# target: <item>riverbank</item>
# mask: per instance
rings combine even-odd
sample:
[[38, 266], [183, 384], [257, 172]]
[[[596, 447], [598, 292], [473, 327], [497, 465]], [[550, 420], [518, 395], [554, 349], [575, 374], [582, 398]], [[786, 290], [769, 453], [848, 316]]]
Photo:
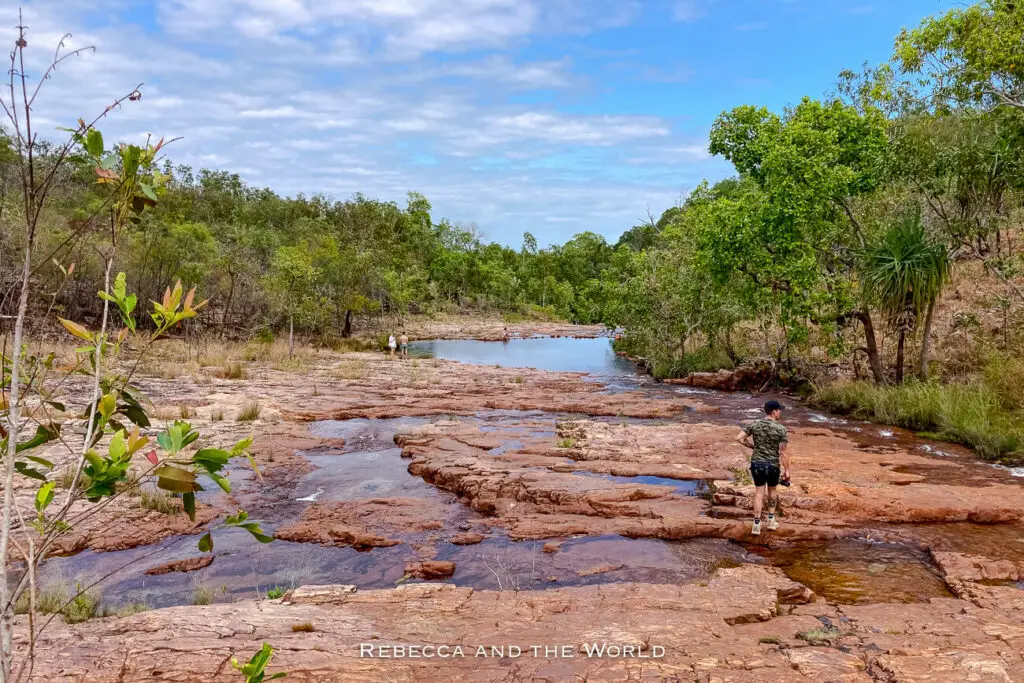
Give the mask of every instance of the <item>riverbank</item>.
[[[1023, 634], [997, 625], [1020, 623], [1024, 566], [1024, 480], [978, 461], [967, 449], [791, 406], [785, 417], [793, 432], [794, 487], [783, 492], [781, 529], [756, 540], [748, 535], [752, 488], [744, 482], [745, 454], [732, 440], [741, 421], [755, 417], [764, 397], [653, 383], [616, 365], [600, 366], [610, 349], [593, 358], [593, 375], [494, 365], [521, 341], [478, 347], [472, 365], [434, 358], [391, 359], [379, 354], [302, 350], [296, 357], [241, 361], [238, 373], [197, 362], [174, 377], [146, 376], [138, 381], [164, 421], [187, 415], [214, 444], [254, 434], [258, 478], [244, 462], [231, 463], [232, 494], [200, 497], [205, 515], [187, 529], [129, 496], [68, 536], [70, 557], [52, 559], [39, 573], [40, 586], [88, 579], [134, 562], [101, 586], [112, 609], [128, 602], [178, 606], [48, 630], [37, 646], [37, 680], [233, 680], [228, 655], [248, 656], [265, 640], [279, 649], [272, 668], [298, 680], [495, 680], [509, 675], [615, 681], [640, 676], [749, 680], [866, 680], [883, 675], [900, 680], [963, 680], [979, 672], [1011, 680], [1024, 674], [1020, 654]], [[656, 660], [556, 657], [453, 661], [359, 658], [358, 644], [581, 644], [592, 640], [665, 646], [666, 657]], [[196, 538], [241, 505], [279, 539], [266, 547], [215, 529], [213, 563], [194, 563]], [[574, 361], [599, 349], [597, 341], [554, 340]], [[420, 582], [429, 570], [451, 575], [444, 588]], [[287, 602], [252, 598], [303, 586]], [[201, 589], [217, 605], [189, 606]], [[28, 514], [33, 500], [21, 490], [17, 502]], [[17, 646], [24, 652], [24, 617], [20, 617]], [[238, 419], [253, 404], [259, 408], [251, 422]], [[151, 368], [164, 374], [169, 356]], [[354, 584], [358, 590], [313, 587]]]

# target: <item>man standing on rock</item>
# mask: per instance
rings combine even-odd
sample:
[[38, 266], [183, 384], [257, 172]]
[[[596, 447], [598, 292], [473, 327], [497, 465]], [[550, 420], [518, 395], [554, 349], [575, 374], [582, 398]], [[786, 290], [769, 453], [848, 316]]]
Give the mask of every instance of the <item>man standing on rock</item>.
[[763, 407], [767, 416], [754, 422], [743, 429], [736, 438], [739, 443], [752, 450], [750, 471], [756, 488], [754, 500], [752, 535], [756, 536], [761, 534], [761, 516], [765, 493], [768, 497], [768, 514], [767, 529], [772, 530], [779, 528], [775, 513], [778, 502], [777, 487], [781, 478], [784, 482], [789, 480], [788, 432], [786, 428], [780, 421], [782, 406], [777, 400], [768, 400]]

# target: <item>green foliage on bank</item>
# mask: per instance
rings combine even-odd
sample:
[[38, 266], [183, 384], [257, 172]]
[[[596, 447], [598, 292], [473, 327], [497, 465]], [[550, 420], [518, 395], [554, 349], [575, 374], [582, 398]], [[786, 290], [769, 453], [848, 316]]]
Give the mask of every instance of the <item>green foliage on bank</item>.
[[899, 385], [880, 386], [867, 382], [843, 382], [821, 388], [812, 399], [812, 404], [830, 411], [899, 426], [919, 432], [926, 432], [934, 438], [956, 442], [973, 448], [985, 459], [1018, 462], [1024, 460], [1024, 371], [1024, 361], [997, 355], [990, 358], [980, 378], [974, 381], [948, 383], [912, 381]]

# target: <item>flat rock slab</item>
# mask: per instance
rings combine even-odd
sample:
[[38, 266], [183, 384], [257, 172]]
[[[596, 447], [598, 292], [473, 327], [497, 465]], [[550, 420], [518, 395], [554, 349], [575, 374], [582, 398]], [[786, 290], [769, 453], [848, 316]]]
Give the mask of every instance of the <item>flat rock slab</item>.
[[160, 575], [175, 572], [190, 572], [199, 570], [209, 566], [214, 560], [214, 555], [207, 555], [205, 556], [195, 557], [166, 563], [149, 568], [145, 572], [146, 575]]
[[[310, 586], [293, 590], [284, 600], [177, 607], [71, 625], [55, 622], [38, 639], [33, 680], [90, 683], [113, 681], [237, 681], [237, 673], [224, 663], [232, 656], [247, 660], [265, 641], [277, 649], [268, 672], [286, 672], [292, 681], [430, 681], [573, 680], [604, 681], [646, 680], [767, 681], [1024, 681], [1024, 659], [1009, 627], [1020, 622], [1021, 613], [950, 598], [914, 605], [875, 605], [838, 608], [815, 602], [786, 606], [782, 598], [809, 598], [806, 592], [773, 568], [745, 566], [719, 570], [706, 585], [615, 584], [536, 591], [483, 591], [437, 583], [407, 584], [394, 589], [358, 591], [349, 586]], [[841, 628], [832, 647], [808, 647], [796, 634], [822, 625], [816, 616], [827, 616]], [[26, 617], [17, 617], [15, 633], [17, 656], [24, 656]]]

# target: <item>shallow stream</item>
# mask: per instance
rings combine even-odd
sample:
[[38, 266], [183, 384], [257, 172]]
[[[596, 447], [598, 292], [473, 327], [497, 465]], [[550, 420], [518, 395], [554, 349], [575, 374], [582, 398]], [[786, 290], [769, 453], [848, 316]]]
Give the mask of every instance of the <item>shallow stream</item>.
[[[260, 512], [266, 530], [297, 520], [311, 503], [395, 497], [435, 499], [450, 507], [452, 528], [433, 532], [399, 534], [403, 544], [361, 552], [348, 548], [276, 541], [268, 545], [256, 544], [246, 532], [217, 531], [214, 564], [197, 572], [146, 576], [143, 571], [158, 564], [196, 556], [196, 536], [172, 538], [154, 546], [109, 553], [86, 552], [51, 560], [40, 570], [40, 583], [87, 584], [128, 563], [132, 564], [101, 584], [105, 605], [142, 602], [156, 606], [260, 596], [273, 587], [288, 588], [303, 584], [354, 584], [360, 587], [389, 587], [401, 582], [405, 563], [420, 559], [416, 547], [432, 546], [434, 559], [455, 561], [457, 568], [452, 583], [484, 589], [528, 589], [622, 581], [674, 583], [706, 579], [717, 567], [746, 563], [771, 563], [827, 598], [839, 602], [910, 602], [949, 595], [928, 554], [912, 543], [851, 540], [773, 547], [711, 539], [671, 541], [603, 536], [566, 539], [557, 553], [543, 553], [543, 541], [513, 542], [494, 529], [482, 544], [462, 546], [447, 541], [454, 533], [487, 524], [485, 518], [420, 478], [410, 475], [393, 438], [395, 433], [443, 418], [362, 419], [316, 422], [310, 428], [316, 436], [344, 438], [344, 448], [303, 453], [315, 469], [298, 481], [285, 503]], [[611, 392], [638, 390], [653, 398], [688, 395], [720, 409], [717, 414], [685, 413], [673, 420], [738, 425], [758, 415], [767, 396], [717, 392], [656, 383], [612, 352], [610, 339], [532, 338], [505, 342], [437, 341], [412, 343], [411, 355], [482, 364], [587, 373]], [[938, 459], [961, 459], [984, 478], [1012, 479], [1010, 473], [981, 467], [967, 449], [921, 439], [905, 431], [827, 415], [807, 409], [789, 397], [779, 397], [787, 407], [784, 418], [788, 424], [804, 427], [820, 426], [840, 433], [867, 449], [908, 448]], [[532, 411], [483, 411], [467, 419], [486, 431], [521, 434], [523, 438], [554, 435], [556, 420], [568, 416]], [[705, 495], [708, 483], [651, 477], [625, 478], [580, 471], [574, 475], [664, 486], [686, 495]], [[974, 525], [935, 525], [926, 531], [940, 540], [974, 533]], [[977, 537], [983, 543], [1007, 543], [991, 528]], [[510, 438], [495, 451], [514, 450], [523, 444]]]

